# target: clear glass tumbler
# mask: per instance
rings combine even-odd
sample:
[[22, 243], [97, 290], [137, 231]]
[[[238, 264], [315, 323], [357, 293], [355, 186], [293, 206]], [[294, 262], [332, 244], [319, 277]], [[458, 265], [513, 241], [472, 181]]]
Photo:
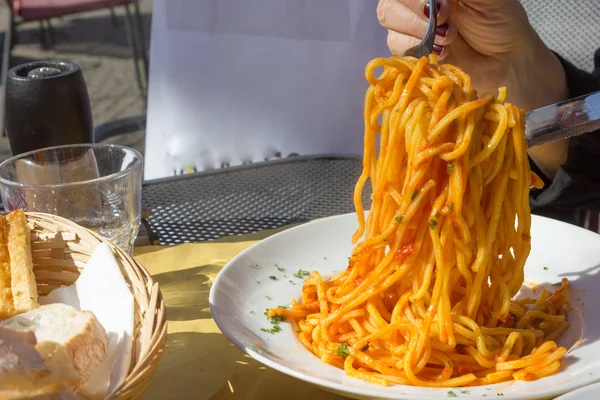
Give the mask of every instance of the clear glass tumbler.
[[109, 239], [115, 244], [130, 252], [141, 222], [141, 191], [143, 164], [142, 154], [133, 149], [117, 145], [99, 144], [78, 144], [46, 148], [24, 153], [9, 159], [0, 164], [0, 176], [1, 196], [6, 210], [23, 209], [27, 211], [48, 213], [61, 216], [92, 230]]

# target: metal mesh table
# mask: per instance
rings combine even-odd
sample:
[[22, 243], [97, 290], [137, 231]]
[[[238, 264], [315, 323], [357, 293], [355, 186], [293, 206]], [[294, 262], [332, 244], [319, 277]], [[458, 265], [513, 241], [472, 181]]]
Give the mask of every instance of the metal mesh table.
[[594, 68], [594, 53], [600, 44], [600, 30], [598, 26], [600, 19], [600, 2], [596, 0], [548, 0], [544, 1], [534, 0], [521, 0], [527, 12], [531, 23], [547, 45], [580, 68], [590, 71]]
[[[352, 199], [356, 181], [362, 169], [360, 158], [324, 156], [301, 157], [225, 169], [146, 182], [143, 188], [143, 207], [150, 210], [151, 214], [146, 220], [152, 233], [156, 235], [161, 244], [173, 244], [211, 240], [227, 236], [250, 233], [337, 214], [353, 212], [354, 207]], [[365, 207], [369, 205], [369, 191], [365, 190], [363, 200]]]

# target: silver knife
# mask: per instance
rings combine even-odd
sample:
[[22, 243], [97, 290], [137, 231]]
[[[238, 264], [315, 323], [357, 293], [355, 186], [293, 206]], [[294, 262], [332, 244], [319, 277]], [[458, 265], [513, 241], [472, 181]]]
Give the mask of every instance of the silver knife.
[[569, 138], [598, 130], [600, 130], [600, 92], [596, 92], [590, 94], [568, 100], [528, 112], [525, 116], [525, 136], [528, 147], [540, 145], [557, 140]]

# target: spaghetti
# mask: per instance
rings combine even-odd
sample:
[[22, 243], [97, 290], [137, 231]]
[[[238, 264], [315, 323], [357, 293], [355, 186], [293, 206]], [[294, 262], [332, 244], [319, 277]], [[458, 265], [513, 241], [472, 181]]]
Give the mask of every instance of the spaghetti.
[[[366, 77], [371, 86], [366, 92], [363, 171], [353, 196], [360, 226], [352, 238], [355, 245], [347, 269], [327, 280], [315, 271], [305, 280], [300, 301], [293, 301], [290, 308], [269, 309], [269, 317], [284, 317], [292, 323], [302, 344], [325, 362], [344, 369], [348, 375], [381, 385], [398, 384], [438, 387], [481, 385], [510, 380], [533, 380], [556, 372], [567, 350], [554, 342], [567, 329], [566, 306], [567, 279], [562, 281], [553, 292], [543, 288], [538, 298], [512, 300], [524, 282], [524, 263], [530, 251], [530, 214], [528, 194], [532, 180], [523, 133], [523, 111], [505, 102], [506, 90], [501, 87], [498, 97], [476, 97], [468, 75], [453, 65], [438, 65], [435, 57], [418, 59], [396, 57], [375, 59], [366, 66]], [[360, 195], [368, 179], [372, 189], [372, 204], [366, 221]], [[375, 69], [383, 69], [378, 77]]]

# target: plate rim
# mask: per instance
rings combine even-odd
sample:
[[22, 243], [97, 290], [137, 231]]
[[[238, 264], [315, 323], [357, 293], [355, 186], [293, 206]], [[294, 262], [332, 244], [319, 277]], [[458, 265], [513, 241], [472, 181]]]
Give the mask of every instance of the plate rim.
[[[257, 361], [268, 367], [286, 375], [317, 386], [324, 390], [346, 396], [357, 395], [362, 397], [388, 399], [423, 400], [423, 394], [406, 394], [394, 392], [386, 393], [355, 387], [348, 387], [329, 380], [303, 373], [269, 359], [237, 340], [234, 334], [226, 329], [214, 302], [220, 280], [224, 278], [226, 271], [234, 267], [237, 262], [253, 251], [265, 241], [274, 240], [291, 232], [306, 229], [306, 227], [352, 217], [356, 218], [356, 211], [312, 220], [302, 224], [290, 227], [258, 241], [243, 250], [232, 258], [222, 267], [211, 286], [209, 294], [209, 306], [212, 318], [221, 332], [237, 347]], [[542, 394], [533, 393], [529, 394], [503, 395], [505, 399], [533, 399], [552, 398], [564, 395], [580, 388], [600, 382], [600, 373], [595, 379], [583, 383], [579, 382], [563, 384], [558, 390], [551, 386]], [[532, 214], [532, 226], [535, 219], [581, 232], [600, 244], [600, 234], [578, 226], [562, 221], [543, 216]], [[442, 387], [428, 389], [441, 391], [458, 390], [459, 388]], [[391, 385], [395, 387], [416, 387], [408, 385]], [[365, 209], [365, 219], [369, 211]], [[373, 387], [382, 388], [373, 384]]]

